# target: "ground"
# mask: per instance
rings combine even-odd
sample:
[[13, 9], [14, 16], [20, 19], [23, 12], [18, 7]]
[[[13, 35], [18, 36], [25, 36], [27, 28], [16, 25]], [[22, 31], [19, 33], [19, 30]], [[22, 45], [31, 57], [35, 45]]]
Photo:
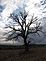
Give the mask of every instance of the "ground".
[[36, 47], [32, 48], [33, 47], [29, 48], [29, 52], [24, 52], [24, 49], [7, 49], [3, 48], [5, 49], [0, 49], [0, 61], [46, 61], [46, 47]]

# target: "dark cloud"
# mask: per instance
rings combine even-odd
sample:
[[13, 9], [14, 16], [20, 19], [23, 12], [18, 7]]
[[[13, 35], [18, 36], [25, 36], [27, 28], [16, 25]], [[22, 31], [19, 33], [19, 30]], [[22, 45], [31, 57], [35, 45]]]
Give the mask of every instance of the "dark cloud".
[[46, 0], [44, 0], [40, 1], [41, 4], [44, 5], [46, 4]]
[[0, 5], [0, 12], [1, 12], [5, 9], [5, 5]]

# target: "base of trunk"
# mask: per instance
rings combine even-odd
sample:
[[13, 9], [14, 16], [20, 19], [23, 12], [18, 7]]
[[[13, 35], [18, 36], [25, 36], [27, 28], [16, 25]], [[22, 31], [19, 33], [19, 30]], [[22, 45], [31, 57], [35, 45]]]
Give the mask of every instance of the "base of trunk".
[[27, 46], [25, 46], [25, 51], [29, 52], [27, 51], [29, 51], [29, 47]]

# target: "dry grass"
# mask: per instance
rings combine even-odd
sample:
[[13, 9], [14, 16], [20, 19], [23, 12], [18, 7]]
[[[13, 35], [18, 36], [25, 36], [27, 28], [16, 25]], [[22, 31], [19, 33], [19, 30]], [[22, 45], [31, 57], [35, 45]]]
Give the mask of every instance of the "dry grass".
[[39, 47], [35, 48], [31, 48], [30, 47], [29, 52], [24, 53], [24, 49], [0, 49], [0, 61], [46, 61], [46, 47]]

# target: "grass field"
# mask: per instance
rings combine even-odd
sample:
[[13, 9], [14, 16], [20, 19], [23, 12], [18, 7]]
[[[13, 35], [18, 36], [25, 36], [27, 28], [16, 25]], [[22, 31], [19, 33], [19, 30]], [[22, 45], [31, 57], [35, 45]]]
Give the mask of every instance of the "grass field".
[[9, 49], [3, 48], [5, 49], [0, 49], [0, 61], [46, 61], [46, 47], [42, 47], [44, 46], [40, 47], [33, 47], [35, 48], [32, 47], [28, 50], [30, 51], [25, 53], [24, 51], [24, 47], [23, 49]]

